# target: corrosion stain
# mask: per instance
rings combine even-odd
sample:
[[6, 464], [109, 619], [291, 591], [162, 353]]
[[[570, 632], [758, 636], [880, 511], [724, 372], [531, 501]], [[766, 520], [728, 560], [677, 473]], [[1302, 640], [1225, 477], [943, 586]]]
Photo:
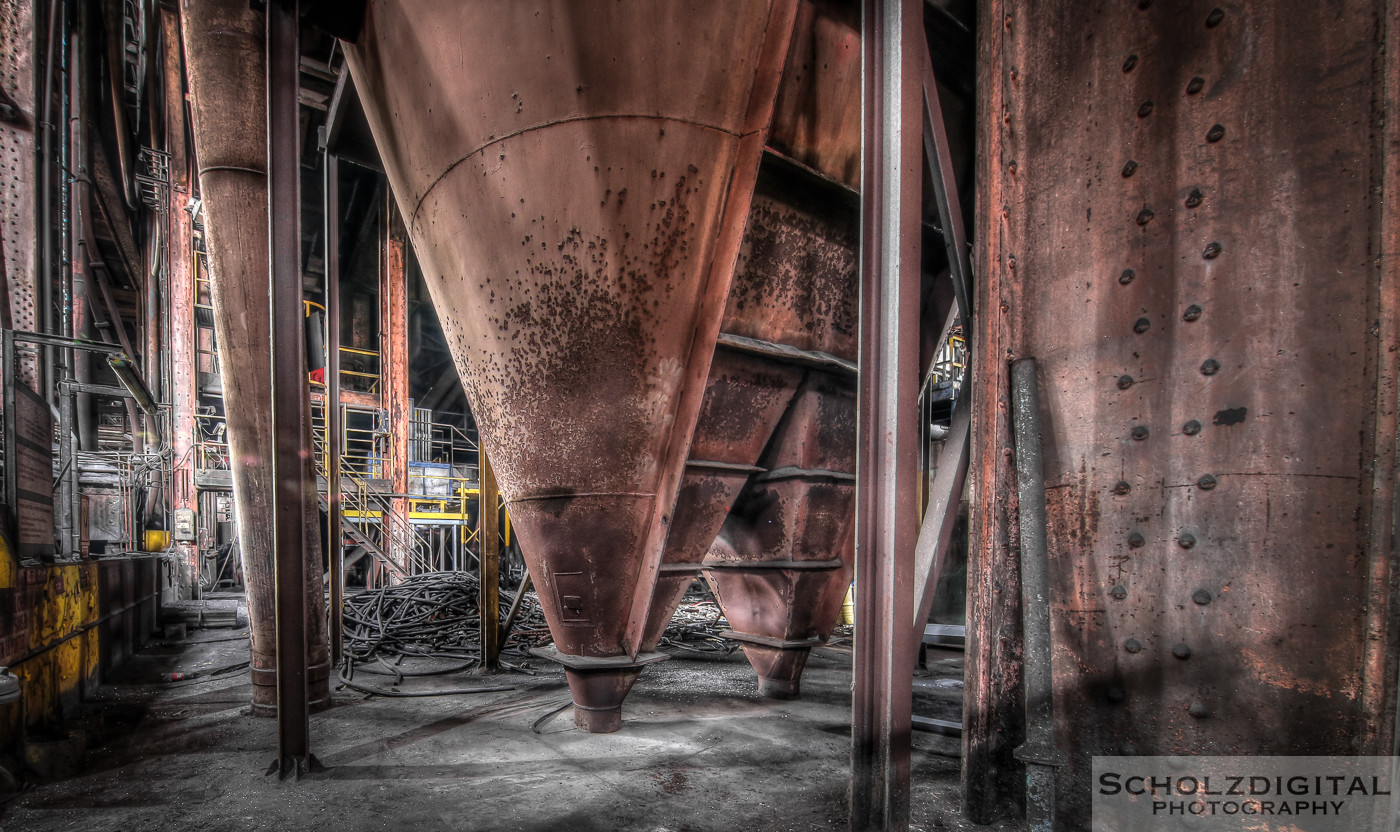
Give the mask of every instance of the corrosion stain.
[[1242, 423], [1246, 420], [1248, 410], [1245, 406], [1244, 407], [1230, 408], [1220, 410], [1214, 415], [1213, 424], [1217, 426], [1230, 426]]

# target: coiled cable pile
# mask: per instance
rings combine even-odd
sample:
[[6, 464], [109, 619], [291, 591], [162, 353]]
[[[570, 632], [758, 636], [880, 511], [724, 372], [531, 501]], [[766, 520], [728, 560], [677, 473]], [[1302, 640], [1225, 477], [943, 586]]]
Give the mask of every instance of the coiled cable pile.
[[[443, 675], [470, 670], [481, 665], [480, 622], [477, 575], [469, 572], [446, 571], [417, 574], [391, 585], [345, 597], [343, 617], [345, 664], [340, 673], [341, 682], [363, 692], [388, 696], [417, 696], [480, 692], [499, 687], [408, 693], [364, 686], [353, 681], [356, 671], [392, 676], [396, 686], [405, 678]], [[695, 653], [718, 655], [733, 652], [737, 644], [718, 635], [728, 626], [718, 605], [705, 593], [691, 594], [681, 603], [661, 640], [661, 645]], [[526, 592], [510, 629], [504, 634], [500, 662], [504, 668], [533, 674], [526, 663], [530, 649], [552, 642], [536, 593]], [[515, 592], [502, 589], [498, 598], [500, 620], [505, 621]], [[411, 658], [425, 661], [405, 664]]]

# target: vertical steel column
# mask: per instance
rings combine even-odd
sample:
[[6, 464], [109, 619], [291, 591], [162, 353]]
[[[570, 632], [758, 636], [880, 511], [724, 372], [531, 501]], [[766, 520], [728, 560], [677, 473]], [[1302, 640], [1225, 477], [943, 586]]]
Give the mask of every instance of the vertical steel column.
[[[388, 417], [389, 466], [384, 475], [391, 481], [393, 494], [402, 495], [408, 492], [412, 408], [409, 397], [406, 231], [393, 195], [386, 189], [383, 205], [385, 220], [383, 269], [380, 276], [380, 402]], [[405, 522], [385, 526], [386, 552], [408, 573], [415, 571], [414, 562], [415, 537], [407, 523], [409, 508], [408, 500], [401, 496], [389, 498], [393, 509]]]
[[305, 561], [306, 490], [305, 463], [309, 456], [309, 405], [307, 401], [300, 257], [300, 212], [298, 114], [299, 96], [299, 38], [296, 0], [267, 5], [267, 91], [271, 336], [271, 350], [274, 499], [273, 503], [277, 636], [278, 758], [272, 767], [282, 776], [301, 773], [310, 762]]
[[[192, 186], [186, 133], [184, 67], [180, 16], [175, 9], [162, 10], [165, 146], [169, 156], [170, 183], [166, 212], [166, 232], [168, 293], [162, 302], [169, 328], [168, 348], [170, 396], [173, 407], [170, 442], [175, 460], [170, 487], [171, 511], [197, 511], [194, 477], [194, 445], [197, 380], [194, 326], [195, 322], [192, 238], [192, 217], [188, 210]], [[198, 583], [198, 548], [190, 542], [176, 542], [176, 592], [180, 598], [192, 598]], [[166, 517], [167, 529], [174, 534], [174, 516]]]
[[337, 155], [327, 152], [324, 158], [324, 185], [325, 295], [327, 319], [326, 404], [327, 491], [330, 588], [328, 629], [331, 666], [339, 666], [343, 653], [343, 600], [344, 596], [342, 508], [341, 501], [341, 434], [339, 356], [340, 306], [340, 235], [339, 160]]
[[922, 165], [922, 105], [920, 89], [923, 33], [923, 4], [912, 0], [866, 0], [864, 7], [860, 369], [856, 529], [856, 600], [850, 825], [851, 830], [908, 829], [911, 684], [908, 661], [912, 648], [913, 557], [917, 519], [919, 302]]
[[483, 670], [498, 668], [501, 637], [499, 609], [499, 573], [500, 557], [499, 534], [499, 492], [495, 476], [484, 450], [479, 452], [479, 539], [481, 551], [480, 564], [479, 600]]

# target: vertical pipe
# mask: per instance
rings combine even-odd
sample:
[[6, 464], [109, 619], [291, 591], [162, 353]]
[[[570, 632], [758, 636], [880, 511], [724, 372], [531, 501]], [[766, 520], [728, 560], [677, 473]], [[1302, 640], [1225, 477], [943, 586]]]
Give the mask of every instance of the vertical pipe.
[[330, 577], [329, 634], [330, 659], [332, 666], [338, 666], [342, 659], [343, 645], [343, 622], [344, 576], [341, 489], [341, 433], [339, 353], [340, 321], [340, 233], [339, 166], [338, 156], [327, 152], [325, 156], [324, 222], [327, 330], [326, 390], [328, 539], [330, 543], [329, 561]]
[[310, 765], [309, 752], [308, 637], [306, 615], [306, 468], [311, 459], [309, 444], [309, 406], [306, 389], [304, 333], [300, 265], [300, 221], [298, 111], [299, 32], [296, 0], [267, 4], [267, 75], [269, 278], [271, 349], [274, 501], [273, 505], [277, 638], [278, 757], [274, 765], [280, 775], [299, 774]]
[[1049, 591], [1049, 567], [1045, 484], [1042, 459], [1042, 442], [1035, 358], [1023, 358], [1011, 366], [1013, 421], [1018, 492], [1023, 606], [1026, 740], [1014, 752], [1014, 756], [1026, 764], [1026, 814], [1028, 832], [1052, 832], [1055, 815], [1054, 769], [1066, 765], [1067, 757], [1055, 746]]
[[856, 529], [856, 599], [850, 823], [851, 830], [908, 829], [911, 691], [913, 556], [917, 523], [918, 391], [921, 189], [922, 185], [920, 77], [923, 33], [922, 3], [911, 0], [866, 0], [864, 5], [860, 369]]
[[495, 476], [486, 453], [479, 450], [480, 489], [479, 516], [480, 567], [479, 600], [483, 669], [497, 669], [500, 649], [499, 582], [500, 547], [499, 542], [499, 492]]

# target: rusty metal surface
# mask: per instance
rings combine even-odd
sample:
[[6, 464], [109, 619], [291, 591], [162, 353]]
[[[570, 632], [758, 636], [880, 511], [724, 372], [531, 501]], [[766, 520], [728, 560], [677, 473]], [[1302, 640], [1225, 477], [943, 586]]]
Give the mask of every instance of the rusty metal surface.
[[779, 33], [784, 53], [790, 21], [773, 21], [768, 3], [673, 3], [663, 10], [630, 3], [455, 4], [431, 13], [389, 0], [371, 3], [359, 44], [347, 49], [349, 65], [498, 477], [556, 642], [565, 653], [593, 656], [635, 654], [643, 637], [671, 507], [679, 485], [761, 148], [754, 115], [766, 126], [764, 72]]
[[297, 0], [269, 5], [266, 10], [265, 116], [267, 127], [267, 178], [268, 272], [270, 285], [272, 406], [273, 548], [275, 557], [278, 757], [273, 766], [283, 778], [293, 773], [298, 777], [312, 765], [309, 727], [311, 678], [308, 657], [313, 617], [324, 623], [324, 613], [314, 614], [308, 603], [308, 578], [315, 576], [315, 600], [321, 600], [321, 564], [310, 406], [307, 385], [306, 348], [301, 265], [299, 98], [299, 20]]
[[806, 200], [785, 187], [784, 183], [763, 176], [753, 202], [738, 270], [727, 304], [723, 332], [830, 354], [854, 362], [857, 353], [858, 299], [853, 288], [858, 236], [855, 213], [839, 203]]
[[[38, 281], [35, 268], [36, 222], [35, 213], [35, 151], [38, 120], [35, 115], [33, 4], [27, 0], [0, 0], [0, 107], [0, 203], [0, 273], [5, 281], [0, 287], [7, 295], [6, 314], [0, 324], [7, 328], [32, 332], [39, 331], [40, 305]], [[33, 390], [39, 390], [38, 354], [27, 344], [20, 348], [16, 378]], [[2, 368], [5, 384], [15, 383], [9, 368]]]
[[[1394, 237], [1393, 214], [1371, 188], [1394, 189], [1394, 134], [1374, 130], [1377, 102], [1393, 105], [1396, 62], [1375, 63], [1384, 3], [1358, 4], [1346, 12], [1295, 4], [1007, 4], [985, 1], [983, 105], [1002, 129], [982, 137], [986, 228], [978, 361], [987, 361], [976, 391], [980, 418], [975, 515], [983, 518], [970, 567], [969, 688], [990, 703], [987, 675], [998, 663], [987, 617], [1001, 604], [987, 590], [1013, 567], [1001, 494], [1012, 482], [999, 462], [1006, 355], [1034, 355], [1041, 361], [1056, 689], [1063, 692], [1057, 739], [1071, 751], [1072, 778], [1059, 801], [1071, 824], [1086, 820], [1090, 756], [1097, 754], [1390, 754], [1394, 733], [1393, 484], [1376, 491], [1376, 477], [1394, 470], [1394, 253], [1376, 242]], [[967, 759], [986, 784], [997, 755], [979, 753]], [[1018, 740], [986, 732], [989, 747]], [[984, 793], [968, 798], [984, 808], [996, 799]]]
[[[749, 479], [774, 429], [785, 412], [804, 373], [800, 368], [719, 348], [714, 357], [690, 452], [692, 461], [688, 463], [677, 496], [663, 558], [663, 571], [657, 580], [642, 649], [654, 649], [689, 584], [699, 572], [698, 564], [704, 558], [736, 500]], [[726, 315], [725, 326], [735, 319]]]
[[[379, 392], [379, 405], [387, 415], [389, 478], [394, 494], [408, 493], [412, 406], [409, 389], [406, 238], [402, 220], [390, 196], [386, 193], [381, 210], [385, 212], [387, 233], [384, 242], [378, 297], [379, 303], [380, 365], [383, 369]], [[406, 572], [410, 569], [411, 541], [401, 540], [386, 528], [384, 536], [386, 554]], [[408, 517], [409, 505], [406, 497], [389, 498], [394, 511], [401, 517]]]
[[[267, 157], [266, 123], [246, 114], [263, 112], [266, 105], [264, 17], [235, 0], [192, 0], [183, 7], [194, 140], [201, 166], [200, 176], [216, 333], [218, 340], [242, 563], [247, 592], [252, 650], [252, 693], [255, 712], [271, 716], [276, 707], [274, 570], [272, 533], [268, 518], [272, 515], [271, 381], [270, 328], [268, 288]], [[308, 562], [307, 599], [313, 705], [319, 707], [329, 702], [329, 662], [317, 532], [315, 565]], [[187, 218], [187, 211], [169, 212]]]
[[[736, 635], [762, 638], [767, 644], [744, 642], [743, 647], [759, 678], [763, 692], [791, 699], [799, 694], [799, 678], [811, 646], [831, 635], [850, 579], [854, 556], [855, 389], [849, 379], [815, 371], [808, 371], [760, 463], [768, 472], [755, 475], [735, 503], [706, 558], [706, 576]], [[847, 293], [855, 292], [855, 274], [848, 274]], [[778, 648], [773, 643], [807, 642]]]
[[871, 1], [863, 8], [862, 92], [863, 110], [861, 236], [859, 422], [857, 484], [855, 635], [853, 666], [850, 826], [851, 830], [907, 829], [909, 821], [909, 782], [912, 682], [909, 659], [912, 653], [913, 558], [920, 504], [917, 493], [920, 263], [922, 199], [920, 71], [924, 52], [923, 3], [909, 0]]
[[[184, 92], [180, 18], [175, 9], [162, 9], [160, 26], [163, 56], [162, 75], [164, 100], [176, 106], [165, 107], [163, 130], [166, 150], [170, 155], [167, 203], [161, 219], [165, 240], [166, 298], [160, 299], [168, 324], [169, 339], [164, 345], [169, 388], [166, 400], [172, 404], [169, 443], [173, 449], [175, 462], [170, 483], [170, 509], [177, 512], [197, 512], [193, 447], [196, 428], [197, 374], [194, 298], [193, 228], [191, 215], [185, 208], [193, 194], [191, 164], [187, 148], [187, 127], [184, 113], [178, 102], [184, 101]], [[186, 541], [175, 542], [174, 584], [168, 591], [174, 600], [193, 598], [198, 579], [198, 548]], [[165, 520], [173, 527], [173, 516]]]
[[[738, 267], [722, 324], [723, 333], [846, 358], [855, 358], [855, 218], [843, 205], [810, 204], [790, 185], [761, 174], [750, 213]], [[840, 447], [836, 453], [803, 452], [794, 438], [836, 420], [819, 413], [823, 393], [812, 391], [799, 406], [791, 403], [808, 372], [792, 361], [735, 351], [722, 344], [716, 353], [691, 448], [691, 458], [744, 466], [795, 467], [852, 472], [855, 465], [845, 452], [854, 448], [853, 417], [836, 430], [850, 433], [814, 438], [815, 447]], [[837, 558], [843, 535], [850, 538], [851, 491], [828, 483], [787, 481], [771, 484], [740, 501], [741, 490], [753, 479], [748, 472], [691, 466], [682, 484], [663, 562], [669, 566], [698, 563], [709, 552], [732, 507], [740, 510], [732, 532], [752, 535], [755, 528], [772, 531], [787, 542], [742, 544], [743, 555], [721, 542], [717, 557], [756, 560], [829, 560]], [[735, 630], [785, 639], [789, 632], [825, 637], [835, 624], [841, 597], [833, 607], [826, 587], [849, 584], [849, 557], [845, 558], [846, 572], [817, 579], [810, 575], [779, 577], [781, 601], [766, 614], [770, 619], [796, 616], [796, 620], [758, 622], [748, 610], [754, 598], [772, 597], [771, 576], [747, 572], [709, 578], [722, 599], [732, 598], [741, 621]], [[794, 697], [807, 648], [782, 652], [782, 667], [762, 656], [754, 662], [762, 685], [783, 696]], [[653, 604], [648, 637], [657, 638], [689, 581], [680, 574], [662, 574]], [[781, 418], [790, 425], [766, 460], [763, 455]], [[843, 385], [834, 375], [812, 374], [839, 392]], [[845, 529], [824, 528], [822, 523], [844, 518]], [[744, 645], [751, 659], [768, 649]], [[792, 595], [795, 581], [803, 584], [802, 591]]]
[[838, 0], [803, 0], [799, 5], [795, 29], [775, 110], [769, 144], [781, 153], [818, 170], [854, 189], [860, 186], [861, 111], [860, 90], [861, 57], [860, 4]]

